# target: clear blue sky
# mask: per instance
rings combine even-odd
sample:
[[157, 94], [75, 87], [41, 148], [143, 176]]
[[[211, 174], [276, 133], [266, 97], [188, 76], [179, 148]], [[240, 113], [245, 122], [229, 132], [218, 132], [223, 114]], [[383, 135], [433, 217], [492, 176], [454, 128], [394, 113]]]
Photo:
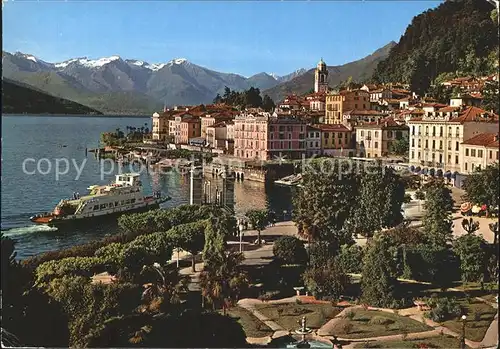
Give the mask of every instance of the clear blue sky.
[[30, 53], [48, 62], [56, 62], [76, 57], [88, 57], [92, 59], [114, 55], [124, 58], [145, 60], [150, 63], [166, 62], [174, 58], [186, 58], [194, 63], [217, 71], [238, 73], [247, 76], [263, 71], [283, 75], [300, 68], [313, 68], [321, 56], [330, 65], [338, 65], [366, 56], [392, 40], [397, 42], [414, 16], [430, 8], [436, 7], [441, 1], [366, 1], [362, 2], [326, 1], [299, 2], [295, 1], [251, 1], [247, 2], [231, 1], [191, 1], [187, 2], [177, 1], [38, 1], [8, 0], [3, 8], [3, 51]]

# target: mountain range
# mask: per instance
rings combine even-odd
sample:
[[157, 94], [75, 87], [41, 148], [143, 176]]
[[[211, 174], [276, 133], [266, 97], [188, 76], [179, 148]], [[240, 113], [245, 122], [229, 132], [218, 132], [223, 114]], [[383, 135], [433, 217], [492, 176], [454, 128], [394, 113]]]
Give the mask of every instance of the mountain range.
[[[181, 58], [171, 60], [166, 63], [151, 63], [133, 59], [123, 59], [117, 55], [93, 60], [86, 57], [70, 59], [62, 62], [50, 63], [32, 55], [20, 52], [12, 53], [3, 51], [2, 62], [2, 77], [27, 84], [56, 97], [68, 99], [108, 114], [144, 114], [162, 109], [164, 105], [191, 105], [211, 103], [217, 93], [223, 93], [225, 85], [232, 90], [241, 91], [252, 87], [259, 88], [263, 94], [269, 94], [276, 102], [288, 93], [304, 93], [313, 87], [314, 80], [313, 73], [314, 69], [307, 70], [303, 68], [283, 76], [263, 72], [247, 78], [238, 74], [217, 72], [197, 65]], [[385, 57], [394, 43], [390, 43], [369, 56], [357, 61], [340, 66], [329, 67], [331, 87], [350, 76], [355, 80], [370, 76], [377, 62]]]
[[106, 113], [148, 113], [160, 109], [165, 105], [191, 105], [211, 102], [218, 93], [222, 93], [226, 85], [233, 90], [243, 90], [253, 87], [263, 90], [288, 81], [304, 73], [304, 68], [284, 76], [277, 76], [265, 73], [257, 74], [248, 78], [235, 74], [218, 72], [199, 66], [181, 58], [172, 60], [166, 63], [154, 64], [139, 60], [125, 59], [115, 56], [93, 60], [84, 57], [71, 59], [63, 62], [49, 63], [29, 54], [17, 52], [13, 54], [4, 51], [2, 59], [3, 77], [25, 83], [57, 97], [66, 98], [102, 111]]

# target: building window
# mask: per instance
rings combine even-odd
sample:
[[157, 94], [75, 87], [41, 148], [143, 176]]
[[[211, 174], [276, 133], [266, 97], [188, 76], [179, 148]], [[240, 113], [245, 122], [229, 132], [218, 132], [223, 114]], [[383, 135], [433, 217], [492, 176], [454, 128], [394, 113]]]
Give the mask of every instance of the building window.
[[478, 150], [478, 157], [481, 158], [483, 157], [483, 151], [482, 150]]
[[437, 135], [436, 134], [436, 131], [435, 126], [433, 126], [432, 135], [433, 136]]
[[376, 139], [378, 136], [378, 131], [375, 131], [374, 136]]
[[327, 132], [324, 133], [324, 138], [328, 139], [329, 137], [329, 133]]
[[448, 150], [451, 150], [451, 141], [448, 141]]
[[448, 137], [451, 137], [452, 135], [452, 127], [449, 127], [448, 130]]
[[427, 127], [426, 125], [425, 131], [425, 135], [428, 135], [429, 129], [428, 125]]
[[428, 140], [425, 140], [425, 149], [428, 149]]
[[432, 140], [432, 149], [435, 149], [435, 140]]
[[439, 149], [442, 150], [443, 148], [443, 144], [441, 140], [439, 142]]
[[392, 138], [393, 134], [392, 136], [392, 131], [388, 131], [387, 134], [388, 138]]
[[459, 142], [456, 142], [456, 144], [455, 151], [459, 151]]
[[364, 136], [364, 132], [362, 129], [360, 132], [360, 136], [363, 137]]
[[466, 156], [469, 156], [469, 150], [470, 149], [466, 148], [465, 153]]
[[472, 163], [471, 166], [472, 171], [474, 171], [475, 165], [476, 164]]
[[471, 149], [471, 157], [475, 157], [476, 155], [476, 149]]
[[420, 149], [421, 145], [421, 141], [422, 140], [418, 139], [418, 146]]
[[415, 140], [416, 139], [412, 138], [412, 147], [415, 147]]
[[413, 150], [411, 153], [412, 160], [413, 158], [414, 160], [414, 155], [415, 155]]
[[418, 159], [422, 158], [421, 157], [421, 153], [419, 151], [418, 153]]
[[378, 142], [375, 142], [375, 143], [374, 147], [377, 148], [378, 148]]
[[458, 126], [456, 129], [456, 137], [459, 137], [460, 135], [460, 129]]
[[459, 164], [459, 158], [457, 154], [455, 157], [455, 164]]
[[465, 168], [466, 172], [468, 168], [468, 164], [466, 163], [465, 163]]
[[412, 135], [415, 135], [415, 126], [412, 126]]
[[448, 163], [451, 163], [451, 155], [448, 155]]
[[440, 137], [444, 136], [443, 135], [443, 128], [441, 125], [440, 130]]

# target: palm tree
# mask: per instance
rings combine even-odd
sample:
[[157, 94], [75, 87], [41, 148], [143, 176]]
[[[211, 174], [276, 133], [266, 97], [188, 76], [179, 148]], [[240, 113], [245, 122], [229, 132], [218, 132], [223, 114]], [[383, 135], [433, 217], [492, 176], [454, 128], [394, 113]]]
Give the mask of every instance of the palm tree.
[[223, 314], [226, 315], [227, 308], [236, 302], [241, 294], [248, 284], [248, 279], [246, 273], [240, 271], [238, 267], [244, 258], [242, 253], [229, 252], [225, 252], [215, 257], [214, 255], [206, 266], [204, 271], [200, 275], [200, 284], [202, 291], [202, 295], [207, 302], [213, 306], [213, 311], [219, 307], [223, 309]]
[[177, 304], [179, 303], [181, 294], [188, 291], [188, 276], [180, 275], [176, 269], [166, 269], [160, 266], [159, 263], [155, 263], [151, 266], [144, 266], [142, 273], [149, 272], [155, 276], [153, 281], [146, 284], [142, 297], [143, 301], [150, 305], [154, 300], [160, 300], [162, 305], [163, 310], [165, 310], [165, 306]]
[[468, 234], [472, 234], [473, 233], [479, 229], [479, 222], [477, 221], [473, 221], [472, 217], [468, 219], [463, 219], [461, 224], [463, 228]]
[[268, 223], [269, 213], [265, 210], [251, 210], [246, 213], [246, 217], [248, 218], [251, 225], [252, 225], [253, 229], [257, 230], [258, 234], [258, 245], [262, 244], [261, 243], [261, 231], [265, 229], [265, 228]]

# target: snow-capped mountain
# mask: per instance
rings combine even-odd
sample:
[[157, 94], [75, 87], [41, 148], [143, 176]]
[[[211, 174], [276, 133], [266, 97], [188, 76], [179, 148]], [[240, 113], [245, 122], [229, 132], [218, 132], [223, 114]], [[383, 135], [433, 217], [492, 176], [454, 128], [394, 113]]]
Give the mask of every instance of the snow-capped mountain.
[[151, 63], [140, 59], [124, 59], [117, 55], [93, 59], [88, 57], [78, 57], [59, 62], [50, 63], [30, 54], [3, 52], [3, 75], [8, 78], [30, 84], [40, 89], [63, 98], [73, 99], [75, 95], [99, 93], [139, 93], [155, 100], [164, 105], [210, 103], [218, 93], [222, 93], [226, 85], [233, 90], [242, 90], [254, 87], [262, 90], [270, 88], [283, 81], [283, 77], [275, 78], [265, 73], [261, 73], [247, 78], [237, 74], [217, 72], [194, 64], [183, 58], [176, 58], [166, 62]]

